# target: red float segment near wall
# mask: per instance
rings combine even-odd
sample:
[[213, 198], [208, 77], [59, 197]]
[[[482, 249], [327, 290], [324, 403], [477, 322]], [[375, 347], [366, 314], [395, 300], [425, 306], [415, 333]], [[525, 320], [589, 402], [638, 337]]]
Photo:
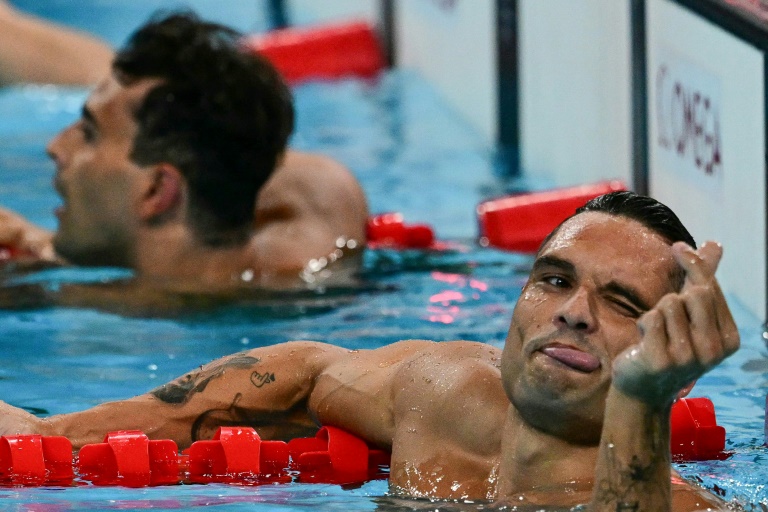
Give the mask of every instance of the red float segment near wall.
[[249, 36], [242, 41], [247, 49], [258, 52], [271, 61], [289, 83], [296, 84], [304, 81], [320, 79], [337, 79], [350, 76], [369, 78], [376, 76], [383, 68], [385, 63], [380, 43], [374, 29], [365, 21], [317, 26], [281, 29], [261, 35]]
[[607, 181], [594, 184], [537, 192], [523, 193], [482, 202], [477, 208], [480, 244], [506, 250], [532, 253], [537, 251], [546, 236], [564, 220], [574, 213], [576, 209], [595, 197], [610, 192], [626, 190], [626, 186], [621, 181]]

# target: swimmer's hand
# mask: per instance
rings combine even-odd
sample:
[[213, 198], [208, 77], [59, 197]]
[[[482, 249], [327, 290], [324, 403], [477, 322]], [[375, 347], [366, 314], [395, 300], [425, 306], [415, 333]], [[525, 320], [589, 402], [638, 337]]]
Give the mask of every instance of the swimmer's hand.
[[697, 251], [681, 241], [672, 246], [674, 258], [686, 273], [684, 285], [680, 292], [667, 294], [649, 311], [638, 320], [641, 337], [640, 342], [618, 355], [613, 368], [613, 384], [616, 389], [651, 406], [668, 407], [683, 389], [737, 350], [740, 342], [737, 328], [715, 276], [715, 272], [722, 256], [722, 247], [716, 242], [705, 242]]
[[53, 233], [33, 224], [15, 212], [4, 208], [0, 208], [0, 247], [7, 251], [6, 259], [25, 260], [39, 260], [54, 263], [59, 261], [53, 248]]

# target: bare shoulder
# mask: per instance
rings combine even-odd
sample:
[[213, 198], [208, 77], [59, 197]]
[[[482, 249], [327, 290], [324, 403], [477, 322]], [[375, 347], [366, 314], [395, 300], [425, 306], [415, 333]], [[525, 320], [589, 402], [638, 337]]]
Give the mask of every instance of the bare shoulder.
[[277, 211], [299, 215], [312, 215], [320, 219], [350, 219], [355, 231], [348, 233], [350, 237], [360, 238], [364, 233], [357, 227], [361, 220], [367, 219], [367, 204], [362, 187], [351, 171], [338, 161], [320, 154], [288, 151], [270, 179], [259, 194], [257, 204], [257, 227], [260, 219]]
[[[403, 418], [416, 409], [422, 409], [420, 418], [430, 423], [430, 428], [449, 429], [461, 435], [468, 434], [473, 438], [477, 438], [477, 428], [486, 425], [497, 431], [509, 404], [501, 384], [500, 370], [501, 350], [488, 344], [462, 341], [436, 343], [414, 355], [401, 366], [397, 380], [403, 383], [396, 396], [396, 410]], [[423, 407], [424, 397], [429, 397], [430, 407]], [[476, 418], [482, 418], [481, 424], [475, 425]]]
[[[289, 151], [270, 179], [259, 193], [256, 205], [254, 232], [251, 246], [254, 252], [255, 266], [275, 275], [297, 276], [312, 260], [335, 262], [333, 275], [341, 280], [356, 271], [361, 263], [361, 249], [364, 245], [368, 211], [364, 192], [352, 172], [339, 162], [321, 155]], [[339, 239], [350, 241], [340, 255]]]

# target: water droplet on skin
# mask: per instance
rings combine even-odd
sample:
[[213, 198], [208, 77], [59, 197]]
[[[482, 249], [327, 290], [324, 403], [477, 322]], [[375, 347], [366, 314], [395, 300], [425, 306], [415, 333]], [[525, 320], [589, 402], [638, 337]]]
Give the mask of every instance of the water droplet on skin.
[[254, 276], [254, 271], [251, 269], [247, 269], [241, 273], [241, 280], [245, 282], [250, 282], [253, 280]]

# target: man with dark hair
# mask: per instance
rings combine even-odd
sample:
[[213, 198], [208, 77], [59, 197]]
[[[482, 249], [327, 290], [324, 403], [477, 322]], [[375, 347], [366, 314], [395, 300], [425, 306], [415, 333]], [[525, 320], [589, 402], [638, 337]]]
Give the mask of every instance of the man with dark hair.
[[[739, 348], [739, 334], [714, 274], [722, 254], [720, 245], [708, 241], [698, 250], [679, 240], [691, 238], [666, 206], [630, 193], [618, 193], [599, 199], [563, 223], [540, 249], [516, 306], [503, 352], [482, 343], [409, 340], [365, 352], [305, 341], [254, 349], [215, 361], [142, 396], [101, 405], [89, 410], [41, 419], [7, 405], [0, 409], [0, 433], [66, 434], [76, 447], [100, 441], [108, 430], [141, 429], [154, 438], [172, 438], [182, 447], [211, 436], [219, 425], [253, 425], [264, 438], [288, 438], [313, 432], [321, 424], [339, 427], [392, 452], [390, 484], [393, 491], [413, 496], [449, 499], [511, 500], [514, 505], [591, 503], [593, 510], [689, 511], [723, 506], [719, 498], [678, 479], [671, 484], [669, 442], [670, 405], [702, 375]], [[642, 211], [661, 216], [648, 225]], [[677, 268], [685, 275], [683, 284], [676, 283]]]
[[[367, 214], [366, 200], [358, 183], [347, 169], [323, 157], [286, 151], [286, 143], [294, 125], [291, 94], [275, 69], [264, 58], [242, 51], [236, 31], [200, 20], [191, 13], [177, 13], [145, 23], [116, 55], [110, 75], [101, 81], [87, 100], [80, 119], [57, 136], [47, 148], [57, 167], [55, 185], [64, 202], [56, 212], [60, 225], [53, 236], [5, 210], [0, 217], [0, 243], [7, 243], [44, 260], [60, 257], [72, 264], [128, 267], [136, 272], [133, 289], [212, 293], [247, 287], [287, 288], [328, 275], [339, 277], [359, 265]], [[57, 299], [67, 304], [88, 301], [98, 305], [100, 300], [64, 289]]]

